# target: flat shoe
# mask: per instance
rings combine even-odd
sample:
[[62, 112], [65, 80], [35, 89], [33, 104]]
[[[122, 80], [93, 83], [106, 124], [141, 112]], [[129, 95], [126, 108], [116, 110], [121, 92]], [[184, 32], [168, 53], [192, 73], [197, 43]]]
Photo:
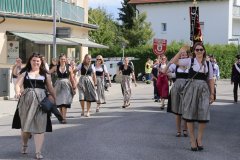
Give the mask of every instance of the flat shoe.
[[27, 154], [27, 150], [26, 152], [28, 146], [27, 145], [23, 145], [22, 148], [21, 154], [22, 153], [23, 154]]
[[181, 137], [181, 132], [177, 132], [176, 137]]
[[41, 153], [39, 152], [37, 153], [36, 154], [36, 158], [37, 160], [42, 159], [43, 159], [43, 157]]
[[183, 133], [184, 137], [188, 137], [188, 133], [187, 130], [183, 130]]

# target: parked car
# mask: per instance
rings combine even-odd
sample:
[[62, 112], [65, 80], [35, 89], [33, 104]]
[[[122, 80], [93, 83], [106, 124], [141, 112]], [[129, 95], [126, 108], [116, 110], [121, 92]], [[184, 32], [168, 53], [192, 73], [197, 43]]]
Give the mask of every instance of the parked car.
[[137, 80], [140, 81], [145, 82], [146, 81], [146, 77], [145, 73], [138, 73], [137, 76]]

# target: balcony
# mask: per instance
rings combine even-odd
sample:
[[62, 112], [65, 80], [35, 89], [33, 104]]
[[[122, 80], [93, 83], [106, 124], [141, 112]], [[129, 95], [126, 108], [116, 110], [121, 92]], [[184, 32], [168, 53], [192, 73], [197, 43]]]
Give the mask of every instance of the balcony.
[[240, 18], [240, 6], [234, 5], [233, 8], [233, 17], [238, 18]]
[[[52, 0], [0, 0], [0, 13], [11, 15], [28, 17], [39, 18], [52, 18], [53, 16], [52, 5], [53, 7]], [[84, 21], [84, 8], [59, 0], [56, 0], [56, 11], [57, 19], [61, 19], [75, 22], [79, 23], [83, 23]]]

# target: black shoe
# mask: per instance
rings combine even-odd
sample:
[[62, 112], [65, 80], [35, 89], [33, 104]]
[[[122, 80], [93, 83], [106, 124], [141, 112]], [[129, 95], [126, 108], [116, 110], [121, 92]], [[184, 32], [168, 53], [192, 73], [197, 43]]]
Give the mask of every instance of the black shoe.
[[191, 151], [197, 151], [199, 149], [196, 147], [191, 147]]
[[196, 140], [197, 148], [200, 152], [201, 151], [204, 149], [203, 146], [199, 146], [198, 143], [197, 138]]
[[125, 104], [124, 106], [123, 104], [122, 108], [126, 108]]
[[187, 130], [183, 130], [183, 133], [184, 137], [188, 137], [188, 133]]

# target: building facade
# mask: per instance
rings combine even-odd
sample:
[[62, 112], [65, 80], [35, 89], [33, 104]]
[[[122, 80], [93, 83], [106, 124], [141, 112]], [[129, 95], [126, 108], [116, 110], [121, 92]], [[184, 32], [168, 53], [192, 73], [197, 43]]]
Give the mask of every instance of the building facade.
[[[156, 38], [167, 39], [168, 43], [175, 41], [182, 41], [190, 43], [190, 24], [189, 7], [193, 5], [193, 1], [187, 0], [130, 0], [130, 4], [136, 6], [137, 12], [140, 13], [146, 12], [147, 16], [147, 21], [151, 23]], [[203, 38], [204, 43], [217, 44], [226, 44], [230, 42], [240, 40], [240, 0], [198, 0], [197, 5], [199, 8], [199, 17]]]
[[[8, 81], [9, 83], [9, 77], [11, 70], [11, 68], [15, 62], [16, 58], [20, 57], [25, 64], [30, 55], [34, 52], [44, 55], [49, 63], [53, 57], [53, 5], [53, 0], [0, 0], [0, 73], [0, 81]], [[57, 46], [56, 58], [60, 53], [65, 53], [69, 58], [81, 60], [84, 55], [88, 53], [88, 47], [107, 48], [107, 46], [101, 45], [89, 40], [88, 33], [89, 30], [94, 30], [98, 28], [98, 26], [92, 24], [88, 24], [88, 0], [56, 0], [56, 18], [57, 22], [56, 24], [57, 36], [56, 40]], [[0, 84], [0, 97], [3, 95], [9, 95], [10, 85], [6, 82], [8, 84]]]

